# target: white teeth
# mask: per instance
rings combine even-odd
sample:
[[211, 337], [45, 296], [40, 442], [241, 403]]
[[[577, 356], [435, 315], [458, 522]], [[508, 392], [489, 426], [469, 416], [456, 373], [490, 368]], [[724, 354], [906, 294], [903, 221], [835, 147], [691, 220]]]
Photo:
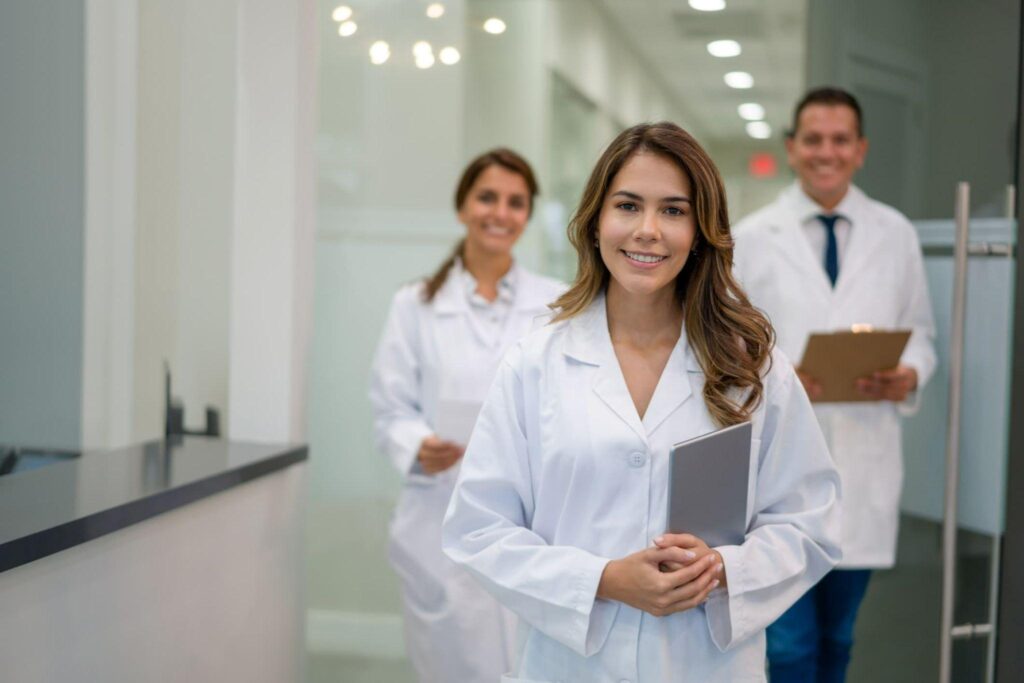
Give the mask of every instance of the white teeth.
[[512, 229], [497, 226], [489, 225], [485, 225], [484, 229], [488, 232], [494, 233], [502, 235], [507, 235], [512, 233]]
[[630, 252], [625, 252], [628, 257], [639, 262], [650, 263], [655, 263], [664, 260], [668, 256], [659, 256], [642, 254]]

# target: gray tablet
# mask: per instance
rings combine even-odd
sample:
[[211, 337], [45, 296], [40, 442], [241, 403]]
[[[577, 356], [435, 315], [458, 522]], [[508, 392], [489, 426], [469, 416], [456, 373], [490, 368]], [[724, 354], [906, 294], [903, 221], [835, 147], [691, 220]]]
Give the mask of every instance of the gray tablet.
[[744, 422], [676, 444], [671, 450], [668, 507], [668, 533], [691, 533], [704, 540], [710, 547], [741, 544], [745, 538], [748, 483], [751, 453], [751, 422]]

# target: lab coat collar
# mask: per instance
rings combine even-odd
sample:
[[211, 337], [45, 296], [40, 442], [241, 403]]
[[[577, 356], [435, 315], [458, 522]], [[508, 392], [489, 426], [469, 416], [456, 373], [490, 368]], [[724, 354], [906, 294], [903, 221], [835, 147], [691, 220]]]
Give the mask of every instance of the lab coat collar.
[[842, 296], [856, 280], [861, 269], [871, 265], [873, 256], [880, 247], [877, 243], [879, 235], [871, 229], [870, 201], [863, 191], [851, 184], [845, 196], [831, 213], [842, 216], [852, 227], [840, 266], [839, 277], [834, 287], [829, 282], [820, 261], [820, 256], [812, 252], [802, 226], [825, 210], [806, 194], [797, 182], [785, 191], [785, 203], [790, 213], [793, 231], [787, 234], [787, 239], [802, 246], [787, 251], [804, 262], [805, 270], [815, 273], [812, 277], [818, 288], [832, 296]]
[[805, 192], [798, 182], [794, 182], [792, 186], [785, 191], [788, 195], [790, 203], [801, 226], [819, 215], [837, 215], [848, 221], [851, 225], [855, 224], [860, 213], [860, 208], [864, 203], [865, 196], [861, 190], [854, 185], [850, 185], [845, 195], [838, 205], [833, 210], [827, 210], [822, 207]]
[[637, 412], [625, 382], [621, 368], [611, 343], [607, 320], [606, 301], [603, 292], [584, 311], [567, 322], [568, 328], [564, 354], [584, 364], [598, 366], [591, 387], [599, 398], [642, 439], [646, 442], [649, 435], [692, 396], [691, 376], [702, 372], [688, 341], [684, 327], [662, 374], [642, 421]]

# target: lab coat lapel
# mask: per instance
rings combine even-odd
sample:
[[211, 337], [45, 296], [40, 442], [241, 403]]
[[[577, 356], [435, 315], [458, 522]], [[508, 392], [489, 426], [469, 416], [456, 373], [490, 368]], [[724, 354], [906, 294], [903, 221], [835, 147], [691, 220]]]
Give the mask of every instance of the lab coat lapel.
[[593, 391], [604, 404], [646, 443], [647, 435], [634, 405], [612, 347], [608, 330], [604, 295], [599, 295], [587, 310], [570, 320], [570, 331], [566, 347], [566, 354], [579, 361], [596, 366], [592, 386]]
[[[440, 317], [457, 316], [466, 316], [467, 327], [471, 330], [478, 344], [482, 347], [486, 347], [491, 344], [485, 333], [479, 326], [478, 321], [471, 313], [470, 306], [462, 279], [463, 275], [461, 263], [456, 262], [451, 269], [444, 283], [437, 292], [433, 301], [433, 307], [436, 315]], [[440, 339], [442, 344], [447, 340]]]
[[840, 263], [839, 275], [836, 286], [836, 293], [840, 296], [856, 284], [857, 279], [862, 277], [861, 271], [872, 268], [872, 260], [886, 246], [876, 243], [881, 236], [877, 230], [872, 230], [870, 218], [866, 215], [867, 201], [865, 196], [857, 187], [851, 186], [845, 199], [839, 207], [840, 212], [850, 221], [851, 228], [848, 242]]
[[803, 286], [809, 287], [819, 294], [830, 297], [833, 290], [820, 258], [814, 253], [803, 230], [802, 219], [795, 199], [792, 194], [794, 187], [782, 197], [778, 222], [771, 227], [772, 234], [779, 240], [777, 247], [784, 257], [798, 269]]
[[458, 263], [451, 268], [445, 281], [436, 293], [432, 303], [434, 311], [440, 315], [454, 315], [468, 312], [468, 304], [460, 280], [460, 269]]
[[686, 334], [684, 329], [664, 368], [642, 422], [646, 434], [651, 435], [667, 418], [684, 404], [693, 394], [689, 375], [701, 372], [687, 340]]

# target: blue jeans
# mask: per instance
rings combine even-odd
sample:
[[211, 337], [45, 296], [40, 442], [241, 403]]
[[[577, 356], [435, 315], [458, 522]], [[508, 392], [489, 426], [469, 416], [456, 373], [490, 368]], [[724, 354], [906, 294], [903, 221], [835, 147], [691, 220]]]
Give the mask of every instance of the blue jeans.
[[844, 683], [853, 640], [853, 631], [857, 612], [866, 591], [872, 571], [865, 570], [833, 570], [803, 596], [773, 624], [767, 628], [767, 652], [770, 683]]

